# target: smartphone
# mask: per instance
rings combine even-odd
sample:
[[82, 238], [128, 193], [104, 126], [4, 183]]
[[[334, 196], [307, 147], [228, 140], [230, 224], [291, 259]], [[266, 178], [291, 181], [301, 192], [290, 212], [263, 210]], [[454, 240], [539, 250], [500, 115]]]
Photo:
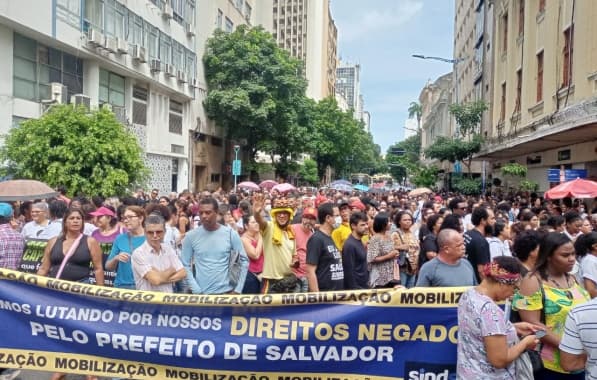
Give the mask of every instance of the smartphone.
[[545, 334], [547, 334], [545, 330], [539, 330], [534, 333], [534, 335], [538, 338], [536, 339], [541, 339], [547, 335]]

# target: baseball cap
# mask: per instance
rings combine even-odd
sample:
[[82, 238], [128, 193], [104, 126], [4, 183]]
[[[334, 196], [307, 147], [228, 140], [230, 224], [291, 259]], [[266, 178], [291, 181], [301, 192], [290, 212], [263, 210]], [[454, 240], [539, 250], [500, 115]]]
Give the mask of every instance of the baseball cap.
[[11, 205], [7, 203], [3, 202], [1, 203], [0, 204], [0, 216], [3, 217], [7, 218], [12, 216], [13, 214], [13, 209]]
[[101, 207], [95, 211], [90, 213], [89, 214], [93, 216], [107, 216], [116, 217], [115, 213], [111, 210], [106, 207], [103, 206]]
[[308, 207], [304, 209], [302, 215], [304, 217], [311, 217], [317, 219], [317, 211], [315, 208], [311, 207]]
[[360, 211], [365, 211], [366, 208], [364, 204], [359, 200], [356, 200], [351, 203], [350, 204], [350, 208], [352, 209], [356, 208]]

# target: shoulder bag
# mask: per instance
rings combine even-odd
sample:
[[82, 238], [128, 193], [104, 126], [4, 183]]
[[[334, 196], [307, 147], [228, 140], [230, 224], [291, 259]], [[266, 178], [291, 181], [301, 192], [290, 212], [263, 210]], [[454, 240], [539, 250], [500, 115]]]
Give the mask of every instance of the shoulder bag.
[[228, 276], [229, 284], [234, 288], [237, 286], [240, 278], [241, 272], [242, 266], [241, 268], [240, 252], [234, 249], [233, 247], [231, 234], [233, 229], [228, 226], [230, 235], [230, 250], [228, 266], [228, 271], [229, 269]]
[[84, 235], [80, 234], [78, 238], [73, 242], [68, 252], [65, 254], [58, 271], [55, 278], [58, 279], [60, 278], [64, 268], [70, 258], [71, 258], [78, 247], [81, 240]]

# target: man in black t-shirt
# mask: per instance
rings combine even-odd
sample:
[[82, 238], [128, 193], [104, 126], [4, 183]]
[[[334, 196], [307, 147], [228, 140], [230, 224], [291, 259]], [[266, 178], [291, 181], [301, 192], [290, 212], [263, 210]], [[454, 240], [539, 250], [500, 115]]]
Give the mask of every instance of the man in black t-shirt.
[[482, 270], [484, 265], [490, 261], [490, 254], [489, 245], [485, 237], [491, 233], [496, 221], [493, 211], [484, 207], [478, 207], [473, 210], [471, 217], [471, 221], [474, 226], [472, 230], [467, 231], [464, 235], [465, 245], [465, 254], [475, 271], [477, 281], [480, 283], [482, 279]]
[[344, 287], [346, 290], [355, 289], [369, 289], [369, 275], [367, 259], [367, 250], [362, 242], [362, 238], [368, 231], [368, 218], [366, 214], [362, 212], [354, 212], [350, 217], [350, 221], [351, 233], [345, 242], [342, 251], [342, 263], [344, 275]]
[[324, 203], [318, 207], [318, 219], [321, 227], [310, 237], [307, 243], [307, 252], [305, 269], [309, 287], [309, 291], [313, 292], [324, 291], [342, 290], [344, 287], [344, 274], [342, 265], [341, 254], [331, 237], [331, 233], [333, 229], [334, 220], [333, 203]]

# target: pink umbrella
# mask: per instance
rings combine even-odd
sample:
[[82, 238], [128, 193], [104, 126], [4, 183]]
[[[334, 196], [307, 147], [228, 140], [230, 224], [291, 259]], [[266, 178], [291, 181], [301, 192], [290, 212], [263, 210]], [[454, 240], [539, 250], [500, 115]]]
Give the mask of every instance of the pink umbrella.
[[546, 191], [544, 195], [546, 199], [559, 199], [567, 197], [582, 198], [592, 198], [597, 197], [597, 182], [578, 178], [577, 179], [560, 184]]
[[271, 189], [274, 190], [275, 190], [281, 193], [284, 193], [295, 190], [297, 189], [292, 185], [288, 183], [282, 183], [277, 185], [276, 185]]
[[239, 188], [251, 190], [256, 191], [260, 190], [260, 187], [256, 184], [254, 182], [248, 181], [243, 181], [245, 182], [241, 182], [236, 186]]
[[263, 180], [259, 185], [259, 187], [264, 188], [270, 190], [279, 183], [273, 180]]

